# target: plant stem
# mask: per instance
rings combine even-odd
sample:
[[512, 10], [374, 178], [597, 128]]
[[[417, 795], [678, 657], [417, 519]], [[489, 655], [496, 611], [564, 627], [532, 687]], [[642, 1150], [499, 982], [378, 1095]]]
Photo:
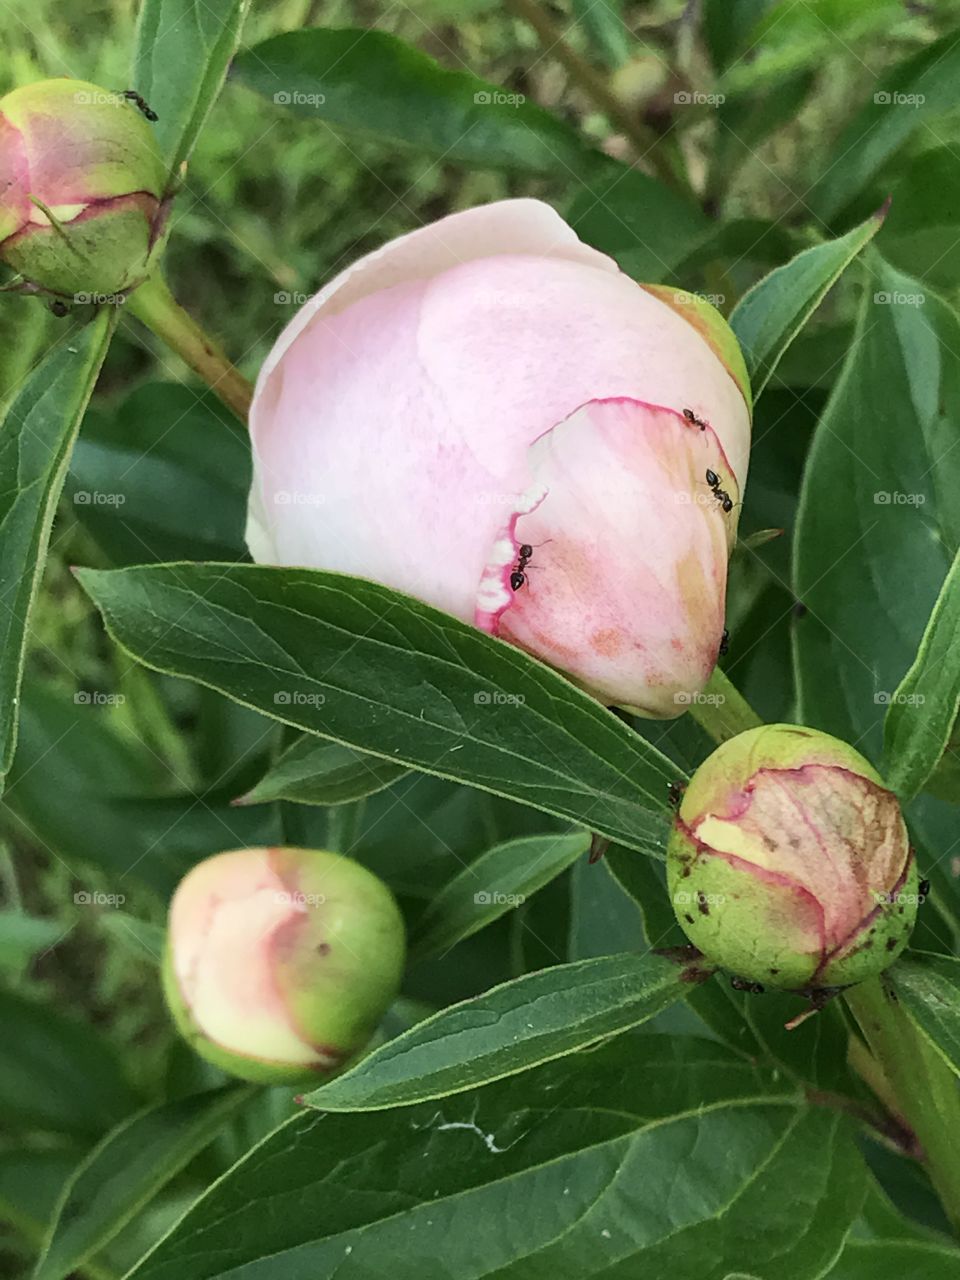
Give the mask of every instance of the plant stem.
[[148, 279], [130, 294], [125, 307], [185, 361], [241, 421], [246, 422], [253, 392], [251, 384], [232, 364], [219, 347], [175, 300], [164, 280], [157, 274]]
[[679, 186], [675, 173], [659, 152], [657, 136], [646, 128], [611, 88], [605, 76], [594, 68], [564, 37], [536, 0], [507, 0], [507, 7], [536, 32], [545, 54], [555, 58], [593, 101], [602, 113], [628, 137], [641, 158], [647, 159], [663, 182], [675, 187]]
[[881, 977], [858, 984], [844, 993], [844, 997], [895, 1096], [899, 1113], [906, 1119], [921, 1145], [926, 1166], [946, 1213], [954, 1227], [960, 1230], [960, 1089], [952, 1071], [911, 1021]]
[[724, 673], [717, 666], [699, 699], [690, 705], [690, 714], [713, 739], [719, 744], [746, 730], [757, 727], [764, 723]]

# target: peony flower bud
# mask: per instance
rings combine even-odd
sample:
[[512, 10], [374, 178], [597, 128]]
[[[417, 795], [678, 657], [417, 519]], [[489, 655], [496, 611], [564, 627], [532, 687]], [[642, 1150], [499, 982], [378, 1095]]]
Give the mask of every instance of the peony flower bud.
[[256, 1082], [297, 1084], [338, 1072], [366, 1045], [397, 991], [404, 968], [404, 924], [389, 889], [356, 861], [329, 852], [292, 848], [259, 848], [220, 853], [199, 863], [183, 878], [171, 902], [164, 972], [165, 997], [180, 1031], [200, 1055], [238, 1077]]
[[668, 847], [668, 884], [680, 927], [708, 960], [754, 982], [786, 989], [817, 989], [854, 984], [887, 968], [905, 946], [915, 922], [918, 900], [917, 869], [898, 801], [863, 757], [847, 744], [819, 731], [791, 725], [770, 725], [744, 732], [721, 746], [700, 766], [683, 795]]
[[386, 245], [342, 273], [302, 308], [280, 336], [261, 370], [250, 416], [255, 462], [247, 536], [252, 555], [260, 562], [325, 568], [373, 578], [513, 642], [561, 670], [598, 697], [658, 718], [680, 715], [714, 668], [723, 627], [726, 573], [747, 466], [750, 432], [749, 387], [737, 342], [717, 311], [692, 295], [632, 282], [612, 260], [583, 244], [553, 210], [538, 201], [519, 198], [455, 214]]
[[159, 239], [163, 221], [164, 165], [150, 125], [137, 106], [119, 94], [82, 81], [55, 78], [21, 87], [0, 99], [0, 259], [22, 275], [27, 285], [67, 297], [86, 294], [91, 300], [116, 295], [142, 281]]

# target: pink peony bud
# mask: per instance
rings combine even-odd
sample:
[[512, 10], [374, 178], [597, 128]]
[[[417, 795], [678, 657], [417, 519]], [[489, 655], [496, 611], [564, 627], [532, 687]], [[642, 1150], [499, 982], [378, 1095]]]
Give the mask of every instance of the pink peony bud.
[[136, 105], [122, 94], [83, 81], [56, 79], [27, 85], [0, 98], [0, 258], [23, 276], [28, 284], [62, 296], [94, 301], [116, 295], [142, 281], [161, 237], [165, 170], [150, 124]]
[[297, 1084], [338, 1072], [366, 1045], [398, 990], [404, 963], [404, 926], [392, 894], [381, 881], [355, 861], [329, 852], [291, 848], [246, 849], [215, 855], [198, 864], [182, 880], [171, 903], [164, 974], [165, 995], [179, 1029], [201, 1056], [239, 1077], [257, 1082]]
[[919, 901], [916, 866], [898, 801], [865, 759], [846, 743], [815, 730], [789, 725], [768, 725], [742, 733], [721, 746], [699, 767], [683, 796], [668, 848], [668, 879], [675, 912], [683, 930], [708, 960], [754, 982], [787, 989], [821, 988], [853, 984], [882, 971], [899, 955], [912, 931]]
[[343, 272], [301, 309], [281, 335], [261, 371], [251, 413], [255, 466], [248, 527], [248, 546], [258, 562], [326, 568], [364, 576], [407, 592], [526, 649], [566, 673], [603, 700], [663, 718], [680, 714], [713, 670], [722, 633], [727, 562], [747, 468], [750, 431], [749, 391], [739, 347], [718, 312], [692, 295], [632, 282], [609, 258], [583, 244], [555, 212], [538, 201], [519, 198], [458, 213], [390, 243]]

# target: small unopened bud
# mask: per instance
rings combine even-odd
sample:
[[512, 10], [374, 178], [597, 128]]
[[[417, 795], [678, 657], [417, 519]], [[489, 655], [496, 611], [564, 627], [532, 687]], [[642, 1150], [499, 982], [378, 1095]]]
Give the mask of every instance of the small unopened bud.
[[919, 898], [916, 866], [898, 801], [863, 756], [841, 741], [816, 730], [790, 725], [770, 725], [745, 732], [721, 746], [699, 767], [683, 796], [668, 846], [668, 884], [679, 923], [706, 959], [747, 980], [784, 989], [815, 989], [853, 984], [884, 970], [904, 948], [914, 925]]
[[256, 848], [218, 854], [198, 864], [182, 880], [171, 903], [164, 973], [165, 995], [179, 1030], [201, 1056], [240, 1078], [263, 1083], [301, 1084], [338, 1072], [366, 1045], [399, 988], [405, 955], [404, 924], [391, 892], [378, 878], [352, 859], [328, 852], [293, 848]]
[[139, 283], [147, 274], [149, 262], [163, 234], [165, 169], [150, 123], [139, 108], [122, 93], [73, 79], [54, 79], [23, 86], [0, 99], [0, 258], [22, 276], [25, 284], [67, 298], [115, 297]]

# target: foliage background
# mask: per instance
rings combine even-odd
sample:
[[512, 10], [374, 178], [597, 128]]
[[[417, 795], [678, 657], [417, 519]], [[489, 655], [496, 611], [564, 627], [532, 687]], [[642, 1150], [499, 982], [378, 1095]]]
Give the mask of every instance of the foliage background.
[[[609, 78], [663, 164], [693, 184], [689, 231], [666, 230], [654, 256], [640, 254], [630, 225], [646, 213], [647, 187], [595, 191], [566, 165], [547, 175], [470, 168], [287, 114], [230, 77], [202, 133], [175, 213], [166, 269], [174, 291], [251, 377], [297, 304], [340, 267], [390, 237], [457, 209], [510, 194], [535, 194], [577, 217], [581, 233], [640, 274], [702, 291], [726, 312], [768, 270], [873, 211], [893, 192], [892, 212], [875, 245], [888, 259], [955, 303], [960, 302], [960, 90], [948, 90], [887, 165], [835, 216], [820, 216], [815, 191], [827, 172], [853, 163], [842, 141], [845, 126], [901, 63], [958, 28], [960, 4], [751, 2], [625, 4], [568, 2], [550, 11], [563, 42]], [[277, 831], [259, 809], [231, 809], [292, 734], [214, 694], [136, 667], [105, 640], [95, 609], [70, 575], [69, 565], [107, 565], [92, 518], [76, 502], [104, 449], [150, 422], [150, 383], [166, 380], [164, 410], [187, 413], [175, 445], [186, 457], [202, 435], [208, 476], [228, 476], [209, 540], [234, 545], [241, 515], [245, 460], [233, 425], [209, 395], [197, 397], [186, 368], [125, 316], [101, 377], [59, 513], [33, 623], [17, 771], [1, 807], [3, 902], [31, 921], [0, 953], [4, 988], [66, 1011], [104, 1036], [140, 1100], [160, 1100], [217, 1079], [173, 1039], [155, 978], [155, 928], [163, 923], [165, 892], [198, 852], [274, 837], [315, 845], [342, 839], [349, 816], [358, 856], [389, 879], [412, 919], [458, 867], [502, 839], [548, 830], [544, 815], [430, 777], [412, 776], [367, 802], [362, 815], [282, 804]], [[725, 669], [766, 720], [789, 718], [798, 710], [790, 632], [804, 617], [791, 575], [790, 537], [808, 444], [853, 339], [856, 308], [870, 277], [852, 270], [832, 291], [786, 357], [759, 408], [743, 531], [782, 526], [786, 536], [734, 561], [727, 618], [736, 641]], [[396, 34], [454, 69], [465, 69], [551, 110], [612, 155], [630, 160], [636, 147], [610, 124], [513, 6], [479, 0], [395, 4], [280, 1], [249, 15], [244, 44], [310, 25], [375, 28]], [[643, 945], [637, 908], [606, 871], [591, 875], [579, 863], [516, 911], [461, 945], [443, 962], [413, 968], [396, 1024], [539, 966]], [[42, 76], [65, 74], [125, 86], [137, 7], [131, 2], [7, 0], [0, 91]], [[282, 1093], [268, 1093], [179, 1178], [117, 1248], [129, 1260], [207, 1181], [290, 1107]], [[63, 325], [32, 300], [5, 298], [0, 309], [0, 400], [6, 400]], [[944, 1226], [928, 1188], [878, 1145], [869, 1156], [899, 1204], [927, 1225]], [[701, 729], [686, 719], [642, 731], [684, 767], [703, 757], [709, 744]], [[86, 1149], [95, 1131], [82, 1127], [38, 1142], [52, 1181]], [[14, 1275], [35, 1252], [39, 1224], [22, 1213], [4, 1238], [4, 1261]], [[132, 548], [125, 562], [156, 558], [149, 543], [161, 516], [129, 508], [121, 513]], [[678, 104], [677, 94], [712, 91], [733, 66], [741, 79], [727, 110]], [[163, 466], [137, 469], [137, 494], [163, 505], [175, 457], [160, 448]], [[952, 949], [953, 890], [924, 925], [931, 946]], [[704, 1029], [689, 1007], [675, 1006], [649, 1024], [654, 1030]], [[184, 511], [174, 511], [161, 541], [192, 556]], [[944, 831], [950, 812], [932, 801], [923, 818], [931, 832]], [[77, 902], [77, 894], [124, 896], [120, 910]], [[860, 733], [875, 743], [884, 715], [880, 704]], [[958, 875], [939, 841], [941, 879]], [[109, 843], [116, 853], [87, 857], [91, 842]]]

